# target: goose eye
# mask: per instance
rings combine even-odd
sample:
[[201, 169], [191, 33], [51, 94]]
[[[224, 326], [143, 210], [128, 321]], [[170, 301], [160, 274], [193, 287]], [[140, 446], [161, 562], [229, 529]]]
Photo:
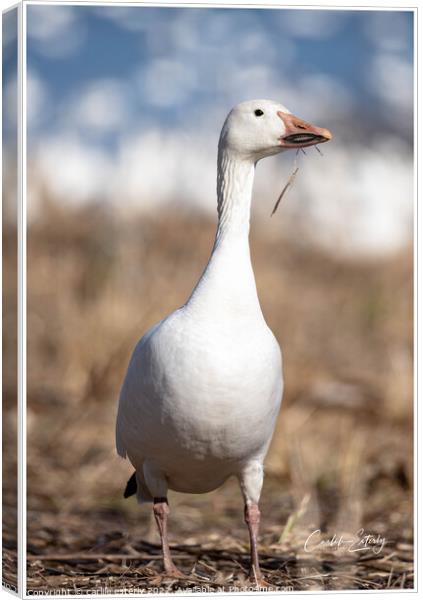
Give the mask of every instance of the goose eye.
[[256, 109], [254, 112], [255, 116], [257, 116], [258, 117], [263, 115], [265, 113], [260, 109]]

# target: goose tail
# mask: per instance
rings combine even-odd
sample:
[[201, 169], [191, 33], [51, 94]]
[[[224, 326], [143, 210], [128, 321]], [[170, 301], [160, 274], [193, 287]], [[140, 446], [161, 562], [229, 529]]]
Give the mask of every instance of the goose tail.
[[153, 498], [149, 491], [145, 481], [142, 469], [139, 471], [135, 471], [129, 479], [126, 485], [123, 496], [126, 498], [136, 494], [138, 503], [152, 502]]

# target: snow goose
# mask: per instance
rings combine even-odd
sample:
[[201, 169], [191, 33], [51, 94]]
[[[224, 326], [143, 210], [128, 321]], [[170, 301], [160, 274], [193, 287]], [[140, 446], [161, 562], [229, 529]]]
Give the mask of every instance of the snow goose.
[[262, 582], [257, 551], [257, 539], [260, 519], [259, 502], [263, 479], [263, 462], [270, 444], [281, 401], [283, 387], [281, 354], [279, 345], [264, 319], [259, 302], [251, 263], [248, 236], [253, 182], [256, 163], [261, 159], [288, 149], [307, 147], [331, 140], [330, 132], [307, 123], [291, 114], [284, 106], [268, 100], [254, 100], [238, 104], [227, 116], [221, 132], [218, 149], [217, 195], [218, 199], [218, 225], [212, 253], [205, 269], [186, 303], [154, 326], [140, 339], [133, 353], [121, 391], [116, 426], [117, 454], [128, 458], [136, 470], [125, 489], [125, 497], [136, 493], [139, 502], [151, 502], [161, 540], [165, 574], [182, 576], [172, 561], [168, 542], [167, 525], [169, 510], [167, 498], [168, 489], [188, 493], [204, 493], [219, 488], [229, 476], [238, 477], [245, 505], [245, 521], [249, 529], [251, 557], [250, 578], [255, 582]]

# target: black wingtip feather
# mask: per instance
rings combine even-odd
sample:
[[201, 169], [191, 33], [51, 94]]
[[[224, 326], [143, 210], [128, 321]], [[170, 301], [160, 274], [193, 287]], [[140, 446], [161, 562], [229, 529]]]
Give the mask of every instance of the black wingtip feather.
[[128, 481], [124, 492], [124, 498], [127, 498], [131, 496], [136, 494], [137, 490], [136, 472], [134, 472]]

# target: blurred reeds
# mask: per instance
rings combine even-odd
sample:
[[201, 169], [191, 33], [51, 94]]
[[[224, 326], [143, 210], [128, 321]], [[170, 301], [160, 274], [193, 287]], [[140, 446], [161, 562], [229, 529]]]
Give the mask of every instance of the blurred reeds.
[[[346, 260], [303, 242], [269, 233], [263, 221], [252, 224], [251, 251], [262, 309], [284, 352], [285, 393], [279, 422], [267, 463], [267, 476], [263, 496], [263, 544], [269, 554], [303, 556], [306, 537], [317, 527], [328, 534], [355, 534], [360, 528], [389, 537], [391, 549], [412, 543], [413, 318], [413, 279], [412, 248], [379, 260]], [[183, 210], [125, 219], [100, 203], [84, 208], [65, 207], [47, 199], [41, 216], [28, 228], [28, 497], [29, 521], [28, 547], [31, 554], [92, 549], [117, 531], [126, 539], [156, 541], [148, 510], [122, 498], [123, 487], [133, 468], [116, 456], [114, 448], [114, 423], [118, 393], [132, 349], [139, 338], [155, 322], [184, 303], [207, 261], [214, 238], [215, 221]], [[171, 539], [180, 544], [201, 544], [203, 548], [246, 550], [241, 501], [236, 485], [230, 480], [222, 490], [203, 496], [171, 495], [172, 510]], [[411, 586], [410, 571], [397, 569], [376, 579], [375, 588]], [[300, 589], [328, 589], [326, 576], [301, 581], [298, 573], [294, 576], [287, 565], [280, 571]], [[351, 575], [332, 581], [330, 588], [367, 587]], [[48, 586], [39, 572], [36, 560], [31, 573], [33, 587]], [[14, 382], [5, 371], [6, 386], [13, 391]]]

